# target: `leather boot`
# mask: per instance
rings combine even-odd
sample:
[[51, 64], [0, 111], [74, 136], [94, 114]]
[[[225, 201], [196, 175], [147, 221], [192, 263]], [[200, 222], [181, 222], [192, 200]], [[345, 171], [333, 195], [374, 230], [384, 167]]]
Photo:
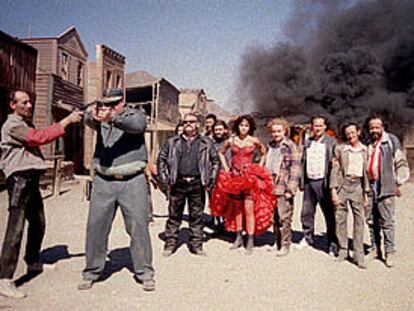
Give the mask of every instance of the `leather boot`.
[[243, 244], [243, 240], [241, 231], [237, 231], [237, 235], [235, 240], [233, 244], [231, 245], [230, 250], [234, 250], [240, 248]]
[[246, 253], [247, 255], [251, 255], [253, 253], [254, 241], [254, 235], [248, 235], [248, 238], [246, 246]]

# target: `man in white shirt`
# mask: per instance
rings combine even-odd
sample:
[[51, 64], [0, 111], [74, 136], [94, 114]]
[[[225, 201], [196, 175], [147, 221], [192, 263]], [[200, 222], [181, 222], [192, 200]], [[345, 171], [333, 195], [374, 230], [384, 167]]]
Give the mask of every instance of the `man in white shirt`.
[[334, 148], [336, 144], [336, 140], [326, 134], [327, 125], [326, 118], [318, 114], [311, 119], [311, 129], [314, 135], [306, 140], [303, 147], [302, 162], [302, 175], [300, 187], [304, 192], [301, 219], [304, 237], [297, 247], [300, 249], [314, 244], [314, 233], [316, 206], [319, 204], [324, 215], [327, 229], [328, 251], [331, 255], [336, 255], [337, 245], [337, 240], [335, 232], [335, 219], [334, 208], [330, 199], [329, 183], [329, 179]]
[[346, 142], [335, 147], [334, 154], [333, 166], [330, 178], [330, 184], [332, 201], [335, 206], [336, 230], [338, 241], [339, 251], [337, 260], [340, 262], [344, 261], [348, 256], [348, 234], [347, 230], [348, 208], [348, 203], [352, 211], [353, 219], [353, 259], [356, 265], [361, 269], [365, 269], [364, 258], [363, 240], [364, 230], [364, 207], [368, 206], [368, 194], [370, 191], [367, 173], [367, 147], [360, 142], [359, 138], [361, 131], [359, 126], [355, 123], [350, 122], [343, 126], [343, 134]]

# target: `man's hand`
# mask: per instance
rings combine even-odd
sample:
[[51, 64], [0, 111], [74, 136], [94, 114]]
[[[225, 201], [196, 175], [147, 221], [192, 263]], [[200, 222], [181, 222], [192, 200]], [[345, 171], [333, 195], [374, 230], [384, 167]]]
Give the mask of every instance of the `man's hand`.
[[291, 192], [290, 191], [286, 191], [284, 194], [284, 198], [287, 200], [290, 200], [293, 196]]
[[365, 211], [369, 206], [370, 202], [369, 201], [368, 195], [366, 193], [364, 196], [364, 205]]
[[395, 193], [396, 196], [399, 197], [400, 197], [402, 193], [401, 194], [401, 190], [399, 186], [396, 186]]
[[340, 202], [339, 197], [337, 193], [336, 189], [331, 189], [331, 199], [334, 206], [338, 206]]
[[73, 112], [63, 119], [60, 122], [60, 123], [64, 129], [65, 128], [69, 125], [73, 123], [76, 123], [81, 122], [83, 116], [83, 112], [77, 111], [73, 111]]

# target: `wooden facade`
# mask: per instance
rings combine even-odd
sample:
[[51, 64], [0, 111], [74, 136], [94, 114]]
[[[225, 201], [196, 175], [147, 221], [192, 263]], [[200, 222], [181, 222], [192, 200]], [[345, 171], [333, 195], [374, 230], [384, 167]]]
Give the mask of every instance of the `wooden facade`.
[[179, 110], [179, 91], [174, 85], [164, 78], [155, 77], [144, 71], [139, 71], [126, 74], [126, 98], [127, 104], [141, 106], [146, 112], [149, 121], [146, 136], [146, 141], [151, 160], [155, 161], [156, 157], [161, 146], [167, 137], [174, 133], [175, 127], [181, 117]]
[[9, 95], [11, 91], [19, 89], [28, 92], [33, 99], [35, 99], [35, 80], [36, 74], [37, 52], [34, 48], [16, 39], [1, 31], [0, 32], [0, 104], [0, 127], [7, 118], [9, 101]]
[[[35, 93], [36, 66], [37, 60], [37, 53], [36, 49], [1, 31], [0, 32], [0, 129], [6, 120], [9, 112], [9, 96], [12, 91], [17, 90], [22, 90], [27, 92], [33, 100], [36, 98]], [[0, 184], [4, 184], [5, 180], [0, 167]]]
[[207, 97], [203, 89], [181, 89], [179, 96], [179, 108], [181, 116], [183, 116], [187, 113], [192, 112], [197, 113], [203, 116], [206, 114]]
[[[125, 57], [119, 53], [104, 45], [96, 45], [96, 62], [87, 64], [87, 91], [86, 102], [91, 102], [95, 100], [101, 100], [103, 91], [108, 88], [116, 88], [124, 89], [124, 80]], [[83, 159], [84, 167], [91, 170], [95, 143], [95, 133], [87, 127], [84, 128], [84, 155]]]
[[[83, 44], [75, 27], [72, 27], [56, 37], [50, 38], [29, 38], [21, 40], [38, 50], [38, 60], [36, 72], [36, 86], [35, 90], [37, 97], [34, 113], [34, 122], [37, 127], [46, 127], [70, 114], [74, 109], [82, 107], [85, 101], [85, 96], [84, 87], [86, 79], [86, 67], [88, 54]], [[82, 171], [83, 146], [82, 142], [83, 138], [83, 132], [81, 126], [76, 125], [72, 125], [66, 132], [65, 136], [54, 143], [42, 147], [42, 150], [46, 157], [58, 154], [63, 154], [66, 161], [72, 161], [75, 165], [75, 171]]]

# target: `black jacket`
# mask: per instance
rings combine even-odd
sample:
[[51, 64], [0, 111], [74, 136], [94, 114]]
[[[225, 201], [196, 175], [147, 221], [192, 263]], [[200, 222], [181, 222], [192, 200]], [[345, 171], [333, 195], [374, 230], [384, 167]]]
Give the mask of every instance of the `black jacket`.
[[[181, 155], [183, 138], [179, 135], [175, 135], [167, 139], [167, 140], [163, 145], [158, 155], [157, 164], [157, 171], [159, 178], [161, 190], [165, 193], [167, 192], [169, 186], [173, 186], [177, 182], [179, 159]], [[210, 190], [213, 187], [217, 177], [219, 169], [219, 160], [217, 152], [211, 140], [205, 136], [199, 135], [200, 143], [200, 147], [198, 157], [198, 163], [202, 185], [207, 186]]]

